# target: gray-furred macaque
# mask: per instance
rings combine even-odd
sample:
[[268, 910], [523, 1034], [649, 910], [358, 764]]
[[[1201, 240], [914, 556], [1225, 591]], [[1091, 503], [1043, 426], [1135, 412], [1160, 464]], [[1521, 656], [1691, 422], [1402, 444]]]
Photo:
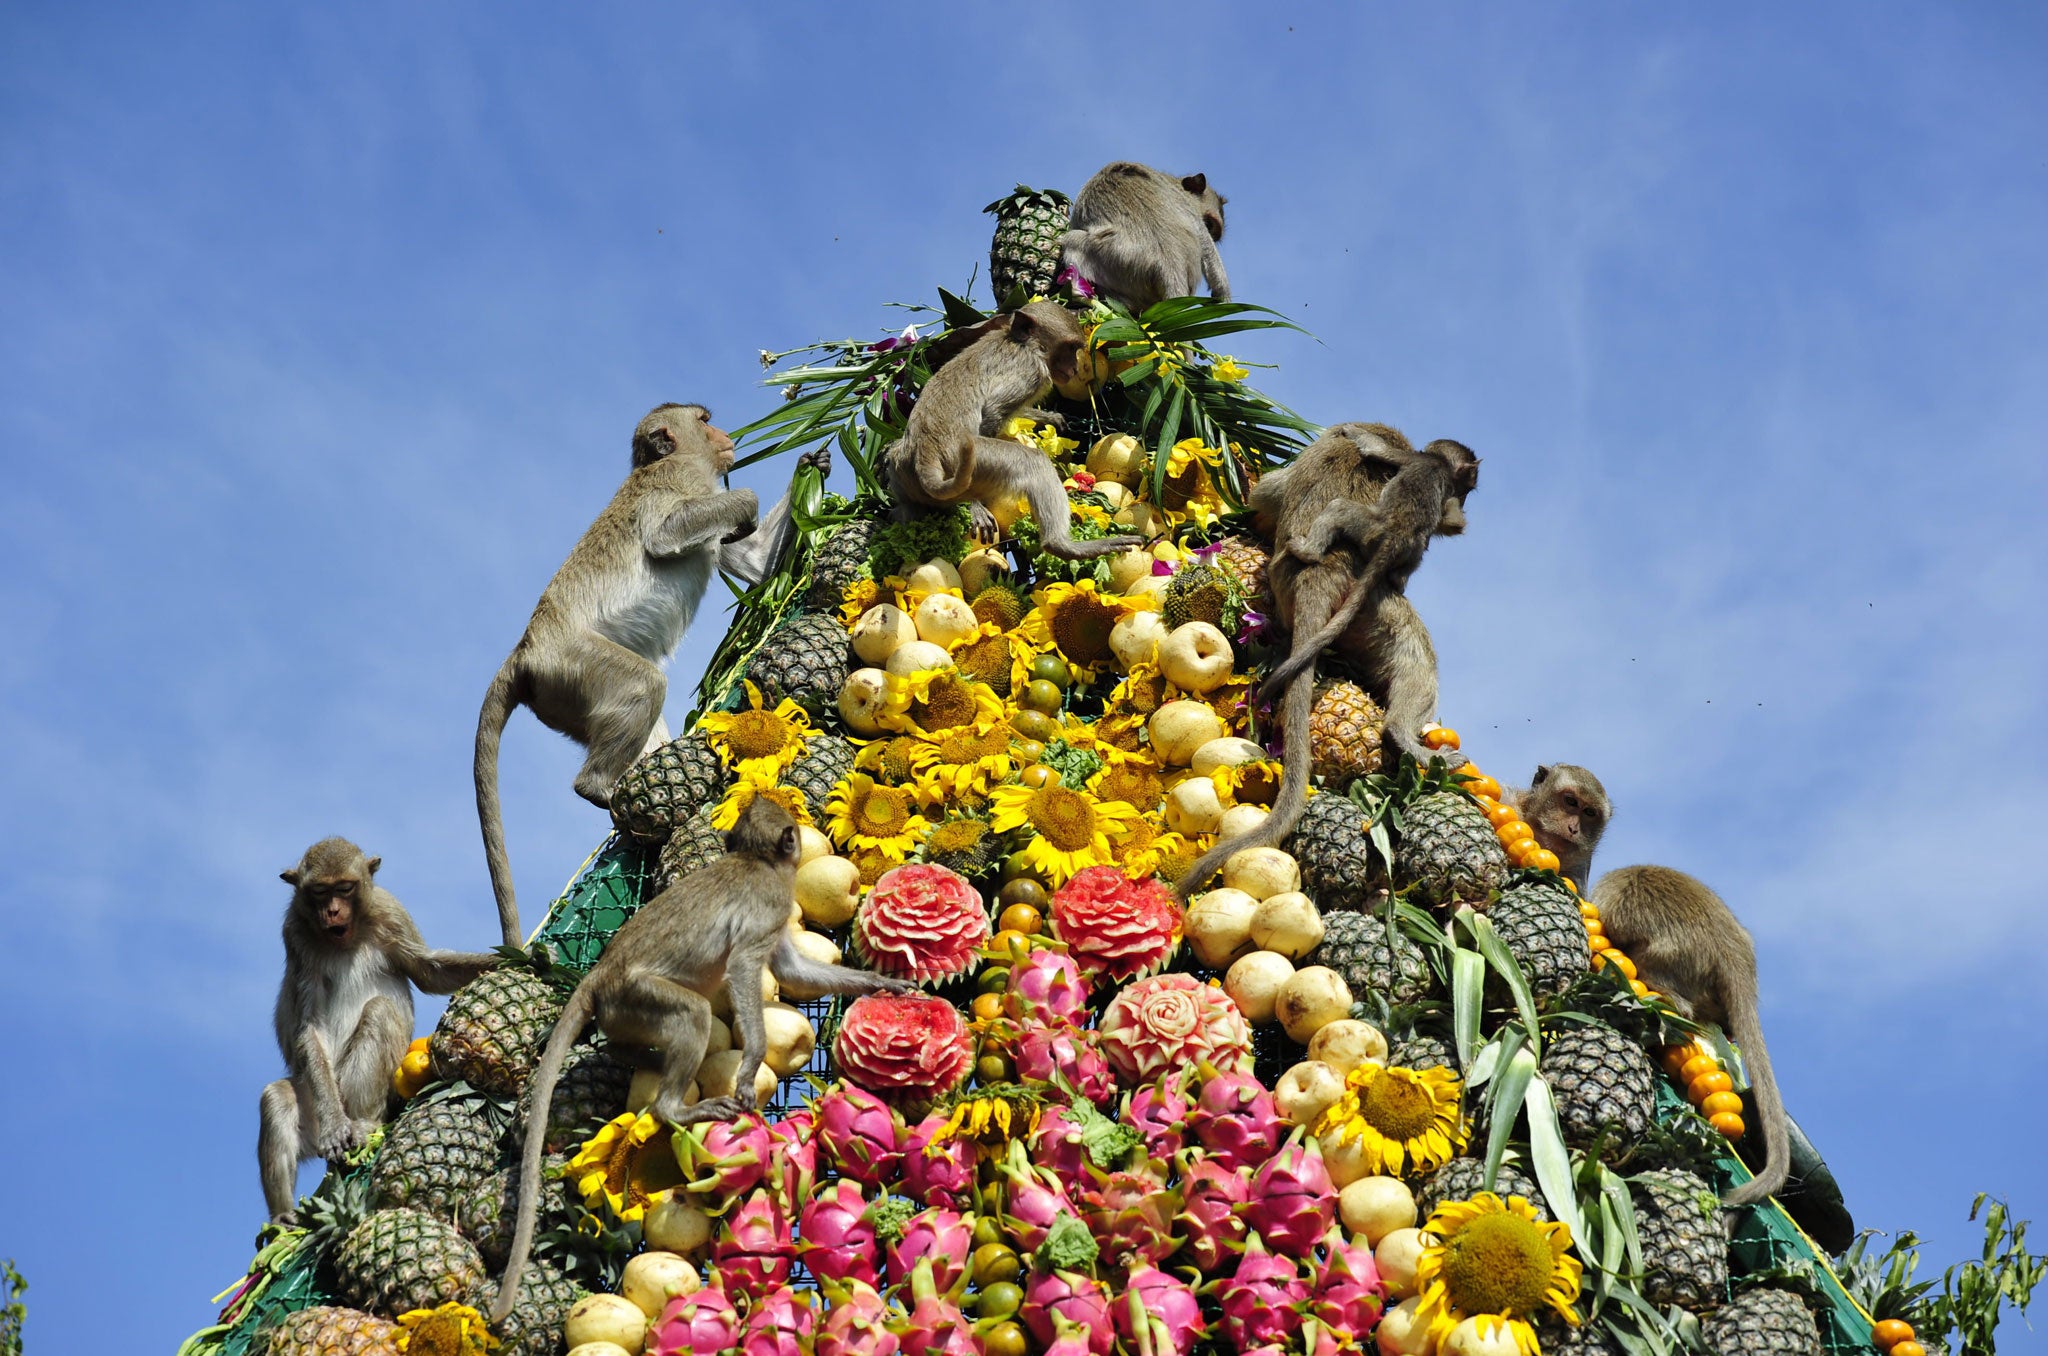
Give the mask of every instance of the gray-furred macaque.
[[[524, 704], [547, 727], [582, 743], [587, 755], [573, 785], [579, 796], [606, 808], [613, 785], [643, 753], [669, 741], [663, 715], [667, 681], [662, 669], [690, 624], [715, 570], [755, 584], [774, 563], [793, 535], [786, 494], [756, 531], [757, 498], [751, 489], [720, 489], [720, 478], [733, 464], [733, 442], [698, 404], [659, 405], [639, 422], [631, 439], [632, 472], [547, 585], [518, 644], [495, 676], [482, 703], [475, 745], [475, 791], [487, 861], [506, 945], [522, 942], [518, 909], [503, 832], [498, 786], [499, 743], [512, 711]], [[806, 454], [799, 464], [829, 469], [829, 449]]]
[[382, 861], [337, 836], [315, 843], [281, 878], [294, 887], [283, 925], [286, 963], [274, 1014], [277, 1039], [290, 1075], [267, 1085], [262, 1093], [258, 1156], [266, 1207], [272, 1221], [292, 1221], [297, 1165], [309, 1157], [337, 1160], [357, 1148], [382, 1120], [392, 1080], [413, 1033], [413, 986], [434, 994], [448, 994], [498, 963], [495, 954], [429, 950], [406, 908], [373, 880]]
[[1114, 162], [1093, 175], [1073, 202], [1069, 229], [1061, 241], [1061, 268], [1071, 268], [1103, 294], [1118, 300], [1136, 314], [1167, 298], [1195, 295], [1197, 285], [1206, 280], [1211, 298], [1227, 302], [1231, 291], [1217, 246], [1224, 233], [1224, 198], [1209, 185], [1204, 174], [1177, 176], [1133, 162]]
[[939, 367], [926, 382], [906, 424], [904, 435], [887, 453], [891, 487], [904, 504], [939, 508], [972, 499], [977, 533], [994, 536], [994, 508], [1027, 499], [1045, 551], [1065, 559], [1085, 559], [1121, 551], [1140, 543], [1138, 536], [1116, 536], [1082, 542], [1071, 537], [1069, 500], [1057, 468], [1041, 450], [995, 435], [1010, 418], [1021, 415], [1064, 427], [1064, 419], [1035, 407], [1058, 382], [1071, 380], [1086, 336], [1073, 316], [1056, 303], [1041, 300], [978, 325], [980, 334]]
[[[1331, 426], [1292, 462], [1261, 477], [1249, 500], [1274, 549], [1267, 569], [1277, 613], [1294, 637], [1280, 709], [1285, 739], [1282, 783], [1268, 817], [1258, 827], [1215, 846], [1180, 879], [1180, 895], [1189, 898], [1238, 850], [1281, 843], [1293, 829], [1305, 807], [1312, 768], [1308, 739], [1317, 659], [1326, 647], [1348, 661], [1386, 714], [1384, 739], [1422, 764], [1438, 756], [1455, 765], [1464, 759], [1425, 748], [1420, 729], [1434, 719], [1438, 693], [1436, 658], [1426, 627], [1405, 595], [1406, 578], [1429, 535], [1461, 532], [1464, 490], [1444, 492], [1441, 471], [1469, 458], [1474, 481], [1477, 461], [1459, 444], [1432, 444], [1433, 453], [1418, 453], [1400, 432], [1381, 424], [1348, 423]], [[1401, 483], [1398, 506], [1383, 497]], [[1419, 467], [1424, 473], [1404, 485], [1400, 478]]]
[[[519, 1279], [532, 1242], [548, 1106], [568, 1051], [593, 1017], [616, 1050], [646, 1052], [640, 1057], [663, 1072], [650, 1112], [672, 1125], [731, 1118], [754, 1110], [754, 1078], [767, 1052], [760, 977], [764, 967], [782, 981], [821, 995], [911, 991], [916, 986], [893, 977], [810, 959], [797, 949], [789, 926], [799, 847], [797, 825], [787, 812], [762, 795], [754, 797], [726, 838], [727, 854], [670, 885], [621, 926], [568, 1002], [531, 1080], [533, 1108], [524, 1145], [515, 1233], [491, 1322], [501, 1322], [517, 1299]], [[705, 1053], [712, 1019], [710, 996], [727, 986], [742, 1050], [733, 1095], [686, 1104], [685, 1098]]]
[[1605, 873], [1591, 894], [1607, 938], [1636, 964], [1638, 980], [1662, 994], [1682, 1016], [1721, 1027], [1741, 1051], [1764, 1134], [1766, 1161], [1754, 1179], [1723, 1198], [1730, 1205], [1751, 1205], [1778, 1192], [1786, 1183], [1791, 1163], [1790, 1135], [1786, 1112], [1774, 1078], [1758, 1015], [1759, 987], [1753, 941], [1725, 903], [1705, 884], [1682, 872], [1661, 866], [1637, 865]]
[[1590, 888], [1593, 855], [1614, 811], [1611, 800], [1597, 777], [1584, 767], [1562, 763], [1538, 766], [1527, 790], [1506, 789], [1502, 797], [1517, 810], [1534, 831], [1536, 841], [1559, 858], [1559, 873], [1583, 890]]

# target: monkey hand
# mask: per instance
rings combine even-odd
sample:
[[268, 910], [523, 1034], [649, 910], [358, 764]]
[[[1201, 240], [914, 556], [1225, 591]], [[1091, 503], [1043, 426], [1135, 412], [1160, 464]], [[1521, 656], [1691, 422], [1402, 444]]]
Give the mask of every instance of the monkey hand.
[[270, 1223], [284, 1227], [295, 1227], [299, 1221], [296, 1209], [288, 1209], [271, 1216]]
[[799, 469], [813, 468], [819, 471], [821, 477], [829, 477], [832, 467], [832, 448], [827, 444], [802, 454], [797, 463]]
[[872, 992], [895, 994], [908, 994], [920, 991], [920, 986], [913, 982], [896, 977], [876, 974], [874, 978]]
[[970, 534], [975, 540], [991, 544], [1001, 539], [1001, 530], [993, 512], [983, 504], [977, 502], [972, 505]]
[[721, 539], [721, 544], [730, 544], [752, 536], [756, 529], [756, 523], [751, 519], [738, 524], [732, 532]]

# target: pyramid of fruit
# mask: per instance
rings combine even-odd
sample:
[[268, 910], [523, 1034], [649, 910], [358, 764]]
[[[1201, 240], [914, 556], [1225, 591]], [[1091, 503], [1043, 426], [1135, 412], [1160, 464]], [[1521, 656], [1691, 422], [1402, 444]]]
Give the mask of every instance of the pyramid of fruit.
[[[637, 765], [614, 792], [615, 833], [554, 908], [522, 965], [491, 972], [460, 993], [396, 1078], [404, 1109], [266, 1245], [225, 1315], [188, 1353], [460, 1352], [788, 1356], [1187, 1356], [1191, 1353], [1808, 1353], [1874, 1350], [1873, 1326], [1778, 1205], [1724, 1214], [1718, 1193], [1746, 1174], [1738, 1059], [1717, 1033], [1692, 1031], [1644, 985], [1488, 775], [1398, 758], [1369, 692], [1327, 665], [1307, 732], [1317, 789], [1286, 847], [1243, 851], [1184, 908], [1172, 885], [1213, 843], [1262, 821], [1280, 783], [1279, 736], [1252, 696], [1271, 649], [1265, 543], [1242, 505], [1255, 478], [1299, 451], [1312, 426], [1259, 394], [1214, 342], [1286, 324], [1254, 305], [1174, 298], [1140, 315], [1076, 297], [1091, 359], [1053, 406], [1064, 426], [1021, 419], [1002, 431], [1061, 466], [1078, 539], [1133, 532], [1148, 546], [1078, 564], [1044, 555], [1022, 505], [999, 508], [1000, 541], [975, 540], [966, 509], [899, 515], [876, 469], [930, 373], [933, 340], [985, 317], [943, 292], [928, 322], [893, 337], [762, 355], [785, 400], [739, 437], [765, 456], [830, 446], [853, 476], [849, 500], [798, 474], [796, 548], [735, 610], [684, 734]], [[673, 1130], [646, 1114], [653, 1083], [593, 1041], [575, 1051], [549, 1112], [538, 1244], [513, 1316], [495, 1332], [483, 1324], [509, 1244], [528, 1074], [572, 983], [634, 907], [722, 852], [722, 833], [754, 796], [773, 797], [805, 826], [792, 925], [803, 950], [915, 981], [918, 993], [840, 1001], [772, 993], [758, 1116]], [[1047, 288], [1065, 200], [1023, 188], [998, 204], [997, 269], [1017, 294]], [[718, 1025], [695, 1093], [730, 1094], [740, 1057]]]

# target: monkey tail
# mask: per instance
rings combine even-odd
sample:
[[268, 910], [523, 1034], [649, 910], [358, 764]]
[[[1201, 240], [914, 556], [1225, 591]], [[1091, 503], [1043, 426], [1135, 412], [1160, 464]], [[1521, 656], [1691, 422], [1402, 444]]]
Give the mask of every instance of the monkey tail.
[[522, 1273], [530, 1252], [536, 1223], [542, 1159], [554, 1088], [571, 1047], [592, 1016], [591, 985], [587, 978], [572, 994], [531, 1077], [532, 1102], [521, 1158], [518, 1207], [515, 1228], [499, 1290], [488, 1320], [493, 1327], [501, 1325], [516, 1302]]
[[1789, 1121], [1774, 1077], [1753, 996], [1733, 995], [1738, 1001], [1727, 1003], [1730, 1033], [1740, 1050], [1764, 1129], [1766, 1161], [1754, 1179], [1726, 1195], [1724, 1202], [1731, 1206], [1753, 1205], [1777, 1193], [1786, 1184], [1790, 1169]]
[[1306, 737], [1312, 709], [1315, 674], [1315, 651], [1308, 651], [1306, 665], [1293, 680], [1285, 695], [1284, 726], [1289, 733], [1283, 756], [1283, 780], [1270, 813], [1257, 827], [1216, 845], [1182, 876], [1176, 888], [1183, 905], [1236, 853], [1251, 847], [1277, 846], [1293, 831], [1306, 805], [1311, 769], [1310, 747]]
[[499, 792], [499, 751], [502, 734], [518, 702], [510, 660], [493, 680], [485, 696], [478, 721], [473, 765], [476, 802], [489, 872], [506, 946], [519, 946], [523, 941], [512, 875], [504, 839]]
[[1288, 658], [1270, 672], [1261, 684], [1260, 695], [1269, 699], [1284, 690], [1291, 694], [1292, 678], [1310, 666], [1351, 627], [1383, 573], [1377, 551], [1366, 563], [1352, 589], [1325, 624], [1305, 637], [1297, 637]]

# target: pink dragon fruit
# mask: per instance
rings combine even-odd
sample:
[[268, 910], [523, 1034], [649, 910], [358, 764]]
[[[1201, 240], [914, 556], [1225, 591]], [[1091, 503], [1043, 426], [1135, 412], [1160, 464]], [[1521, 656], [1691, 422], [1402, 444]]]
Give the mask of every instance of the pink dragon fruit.
[[910, 1290], [913, 1306], [908, 1314], [893, 1326], [905, 1356], [979, 1356], [981, 1348], [959, 1306], [949, 1295], [942, 1295], [929, 1257], [918, 1260], [910, 1275]]
[[799, 1220], [798, 1252], [807, 1267], [815, 1276], [840, 1282], [859, 1281], [871, 1286], [880, 1285], [880, 1251], [874, 1229], [867, 1216], [869, 1206], [856, 1182], [842, 1178], [819, 1189], [803, 1210]]
[[1219, 1272], [1236, 1244], [1242, 1240], [1247, 1229], [1240, 1213], [1249, 1198], [1250, 1170], [1230, 1168], [1218, 1160], [1184, 1152], [1178, 1159], [1182, 1208], [1173, 1221], [1186, 1240], [1181, 1256], [1204, 1273]]
[[1307, 1299], [1308, 1287], [1295, 1260], [1268, 1252], [1257, 1235], [1252, 1234], [1233, 1276], [1216, 1284], [1225, 1334], [1240, 1352], [1268, 1344], [1283, 1344], [1301, 1322], [1297, 1307]]
[[1010, 1051], [1020, 1080], [1060, 1084], [1099, 1106], [1108, 1102], [1115, 1092], [1115, 1083], [1107, 1060], [1097, 1045], [1093, 1033], [1065, 1023], [1050, 1024], [1024, 1023], [1013, 1038]]
[[1281, 1138], [1282, 1124], [1269, 1091], [1250, 1072], [1219, 1072], [1207, 1064], [1202, 1066], [1204, 1083], [1187, 1125], [1209, 1154], [1231, 1168], [1258, 1166], [1272, 1155]]
[[1091, 1356], [1093, 1349], [1091, 1345], [1092, 1334], [1090, 1330], [1056, 1314], [1050, 1322], [1055, 1335], [1052, 1341], [1044, 1346], [1042, 1356]]
[[1113, 1306], [1117, 1332], [1132, 1351], [1149, 1352], [1151, 1356], [1186, 1356], [1207, 1331], [1197, 1295], [1188, 1283], [1147, 1264], [1131, 1268], [1126, 1279], [1124, 1299]]
[[1276, 1153], [1253, 1172], [1247, 1204], [1242, 1208], [1248, 1227], [1290, 1257], [1304, 1257], [1331, 1227], [1337, 1212], [1338, 1194], [1324, 1166], [1319, 1145], [1297, 1133]]
[[895, 1111], [873, 1094], [852, 1084], [840, 1083], [813, 1103], [815, 1134], [826, 1156], [838, 1172], [870, 1188], [879, 1188], [900, 1172], [902, 1124]]
[[964, 1277], [968, 1261], [974, 1249], [971, 1225], [960, 1212], [943, 1208], [929, 1208], [912, 1216], [905, 1222], [900, 1236], [887, 1247], [888, 1275], [891, 1282], [899, 1285], [907, 1281], [920, 1259], [931, 1259], [935, 1280], [940, 1288], [950, 1290]]
[[720, 1275], [734, 1291], [753, 1299], [787, 1283], [795, 1251], [788, 1218], [773, 1193], [759, 1189], [742, 1200], [732, 1212], [712, 1247], [713, 1257]]
[[692, 1293], [671, 1300], [647, 1335], [646, 1356], [690, 1356], [696, 1352], [722, 1351], [737, 1345], [741, 1327], [738, 1311], [714, 1277], [713, 1282]]
[[816, 1316], [811, 1304], [786, 1284], [755, 1301], [751, 1307], [741, 1339], [740, 1348], [742, 1356], [808, 1356]]
[[1025, 1325], [1043, 1346], [1055, 1340], [1059, 1319], [1086, 1329], [1087, 1349], [1095, 1356], [1108, 1356], [1116, 1336], [1106, 1290], [1100, 1282], [1072, 1271], [1033, 1272], [1025, 1290], [1020, 1313]]
[[1075, 1215], [1075, 1208], [1068, 1194], [1057, 1178], [1031, 1164], [1020, 1141], [1011, 1140], [1006, 1160], [996, 1166], [1004, 1182], [1004, 1208], [1000, 1221], [1016, 1242], [1019, 1252], [1032, 1252], [1044, 1244], [1048, 1231], [1056, 1220]]
[[1065, 1106], [1054, 1104], [1045, 1107], [1030, 1141], [1030, 1153], [1034, 1163], [1054, 1174], [1071, 1195], [1077, 1193], [1088, 1185], [1088, 1154], [1082, 1128], [1074, 1114]]
[[1011, 966], [1004, 998], [1004, 1012], [1016, 1021], [1075, 1022], [1086, 1007], [1088, 991], [1080, 966], [1064, 951], [1050, 947], [1038, 947]]
[[1123, 1101], [1121, 1119], [1144, 1136], [1146, 1153], [1155, 1159], [1170, 1160], [1183, 1148], [1187, 1119], [1194, 1105], [1185, 1092], [1183, 1075], [1174, 1072], [1130, 1092]]
[[[886, 1324], [888, 1309], [879, 1293], [865, 1282], [855, 1281], [843, 1289], [826, 1284], [831, 1304], [816, 1333], [813, 1356], [898, 1356], [900, 1345], [898, 1337]], [[698, 1350], [710, 1353], [719, 1349], [708, 1345]]]
[[779, 1192], [786, 1208], [792, 1209], [811, 1195], [818, 1168], [818, 1149], [813, 1112], [800, 1108], [768, 1127], [773, 1148], [768, 1183]]
[[970, 1202], [976, 1182], [976, 1157], [972, 1142], [955, 1135], [935, 1144], [934, 1140], [947, 1121], [945, 1116], [933, 1113], [909, 1130], [903, 1141], [902, 1189], [925, 1206], [963, 1207]]
[[1371, 1249], [1346, 1242], [1340, 1230], [1332, 1229], [1323, 1239], [1324, 1251], [1320, 1263], [1314, 1266], [1311, 1311], [1315, 1318], [1342, 1338], [1361, 1341], [1377, 1327], [1387, 1295]]
[[766, 1181], [775, 1144], [768, 1127], [760, 1115], [746, 1115], [731, 1121], [700, 1122], [677, 1133], [674, 1143], [677, 1160], [686, 1176], [686, 1189], [697, 1198], [693, 1203], [709, 1213], [718, 1214]]
[[1155, 1264], [1173, 1253], [1182, 1240], [1171, 1236], [1173, 1216], [1179, 1205], [1179, 1194], [1166, 1186], [1166, 1165], [1142, 1159], [1127, 1169], [1108, 1173], [1089, 1167], [1094, 1185], [1082, 1194], [1083, 1217], [1105, 1260], [1118, 1267]]

